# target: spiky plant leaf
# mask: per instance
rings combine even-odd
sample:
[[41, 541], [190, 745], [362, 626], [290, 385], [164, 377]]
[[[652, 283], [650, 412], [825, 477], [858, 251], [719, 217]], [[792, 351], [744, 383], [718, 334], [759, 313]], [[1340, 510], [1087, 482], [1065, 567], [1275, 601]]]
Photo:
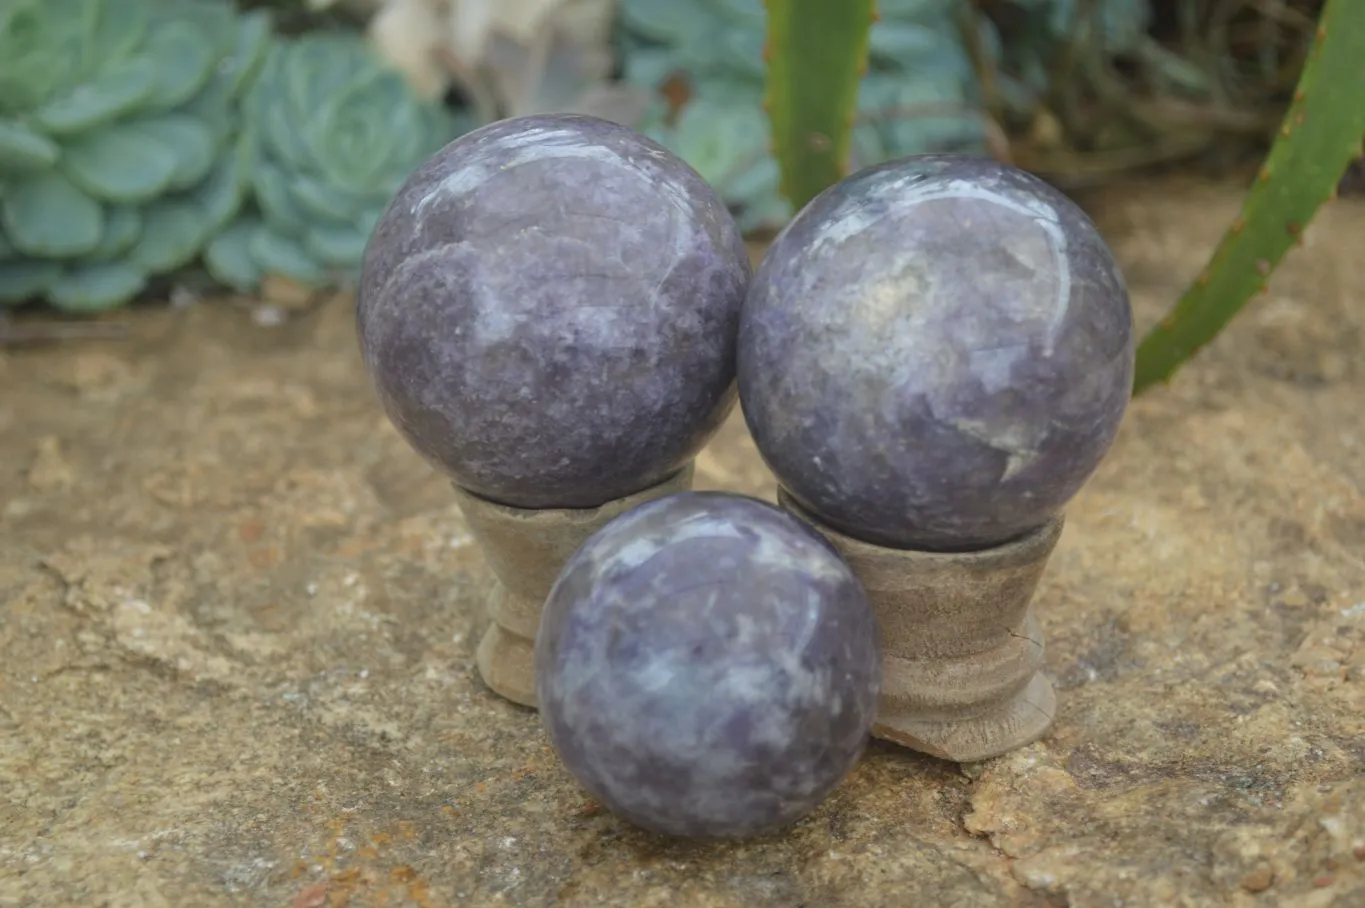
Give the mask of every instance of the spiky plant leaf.
[[1170, 379], [1183, 363], [1218, 335], [1244, 305], [1260, 289], [1322, 204], [1332, 197], [1349, 163], [1360, 154], [1365, 130], [1365, 18], [1365, 5], [1355, 0], [1328, 0], [1322, 11], [1313, 47], [1300, 77], [1294, 101], [1259, 176], [1246, 198], [1240, 214], [1223, 238], [1203, 272], [1164, 319], [1138, 345], [1133, 393], [1138, 394]]

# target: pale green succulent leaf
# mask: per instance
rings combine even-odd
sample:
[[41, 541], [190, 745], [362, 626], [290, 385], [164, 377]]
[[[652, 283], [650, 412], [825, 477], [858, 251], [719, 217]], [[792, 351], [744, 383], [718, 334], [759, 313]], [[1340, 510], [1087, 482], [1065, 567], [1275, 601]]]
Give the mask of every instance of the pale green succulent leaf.
[[267, 227], [260, 227], [253, 232], [249, 242], [250, 253], [265, 273], [279, 275], [296, 281], [307, 286], [316, 286], [326, 282], [327, 276], [325, 268], [310, 256], [304, 246], [295, 239], [278, 233]]
[[204, 251], [203, 258], [205, 269], [215, 281], [241, 292], [249, 292], [257, 288], [263, 276], [261, 268], [251, 253], [251, 239], [261, 225], [253, 219], [243, 219], [233, 223], [212, 239]]
[[337, 96], [339, 86], [359, 84], [371, 80], [382, 68], [379, 57], [370, 51], [365, 43], [337, 33], [314, 32], [300, 38], [286, 57], [282, 74], [289, 102], [299, 114], [309, 118], [325, 104]]
[[69, 258], [86, 254], [97, 247], [103, 235], [104, 211], [99, 202], [81, 190], [55, 169], [25, 179], [8, 187], [0, 200], [0, 223], [13, 247], [27, 256], [43, 258]]
[[150, 0], [160, 7], [166, 18], [188, 23], [202, 34], [217, 56], [225, 56], [233, 45], [236, 16], [233, 4], [224, 3], [219, 0]]
[[312, 258], [326, 265], [342, 269], [357, 269], [362, 261], [369, 233], [354, 227], [328, 224], [310, 226], [304, 238], [304, 247]]
[[61, 149], [47, 137], [29, 128], [16, 120], [0, 118], [0, 176], [25, 174], [45, 170], [54, 166], [60, 157]]
[[656, 42], [677, 46], [685, 46], [694, 42], [702, 31], [711, 26], [711, 17], [705, 14], [699, 15], [693, 4], [676, 0], [622, 0], [619, 14], [624, 24], [634, 32]]
[[122, 260], [114, 262], [95, 263], [71, 267], [47, 288], [46, 297], [55, 307], [68, 312], [91, 313], [116, 308], [127, 304], [146, 287], [148, 275], [131, 262]]
[[[472, 120], [463, 123], [442, 104], [418, 103], [407, 96], [398, 104], [389, 124], [395, 138], [386, 167], [384, 177], [376, 188], [381, 188], [386, 198], [396, 192], [402, 181], [423, 162], [438, 150], [461, 134], [478, 125]], [[402, 175], [397, 184], [389, 185], [394, 175]]]
[[357, 226], [366, 236], [368, 240], [385, 212], [387, 205], [375, 207], [364, 213], [358, 219]]
[[109, 73], [108, 63], [116, 67], [136, 54], [143, 42], [151, 23], [152, 11], [150, 4], [139, 0], [96, 3], [100, 14], [90, 41], [90, 48], [97, 49], [106, 66], [96, 66], [100, 80]]
[[284, 104], [270, 105], [263, 111], [260, 121], [262, 146], [274, 156], [294, 168], [308, 168], [312, 159], [310, 150], [302, 135], [301, 123], [292, 116], [290, 111]]
[[180, 165], [180, 158], [175, 148], [167, 144], [155, 135], [143, 130], [135, 123], [119, 123], [83, 137], [67, 145], [59, 167], [75, 184], [96, 198], [115, 203], [138, 203], [157, 197], [170, 185]]
[[218, 143], [211, 127], [198, 119], [182, 114], [165, 114], [160, 116], [138, 120], [135, 127], [174, 151], [177, 157], [177, 166], [166, 188], [172, 191], [186, 189], [198, 184], [213, 167], [218, 151]]
[[0, 233], [0, 261], [8, 261], [16, 259], [20, 257], [19, 251], [15, 249], [6, 238], [2, 230]]
[[869, 35], [869, 52], [873, 60], [878, 62], [887, 61], [904, 65], [920, 58], [932, 56], [945, 44], [941, 30], [921, 21], [901, 19], [888, 19], [883, 12], [883, 18], [872, 26]]
[[135, 58], [112, 66], [97, 79], [78, 86], [68, 93], [54, 99], [33, 112], [33, 121], [53, 136], [66, 136], [91, 130], [113, 121], [144, 104], [152, 95], [157, 82], [157, 70], [154, 62], [146, 58]]
[[393, 80], [374, 78], [351, 84], [328, 100], [306, 126], [305, 137], [316, 161], [329, 181], [347, 189], [358, 190], [375, 184], [387, 168], [396, 140], [383, 115], [393, 106], [410, 102], [407, 88], [396, 75]]
[[141, 211], [132, 205], [105, 206], [104, 213], [104, 228], [99, 244], [81, 258], [94, 262], [111, 261], [127, 253], [136, 242], [142, 230], [143, 220]]
[[20, 259], [12, 261], [0, 261], [0, 305], [16, 305], [40, 298], [45, 295], [49, 287], [62, 277], [63, 270], [59, 263], [49, 259]]
[[764, 33], [760, 30], [725, 29], [720, 34], [717, 48], [723, 52], [723, 64], [738, 77], [742, 76], [761, 81], [766, 71], [763, 59]]
[[920, 81], [885, 77], [875, 82], [869, 78], [864, 84], [864, 92], [860, 94], [860, 110], [876, 117], [889, 155], [895, 157], [936, 151], [959, 150], [978, 145], [984, 136], [981, 120], [974, 114], [960, 82], [928, 80]]
[[150, 102], [157, 110], [166, 110], [177, 106], [191, 99], [204, 87], [218, 62], [216, 50], [203, 31], [187, 21], [170, 20], [154, 25], [143, 51], [156, 61], [158, 80]]
[[285, 61], [288, 45], [274, 45], [271, 50], [258, 78], [244, 100], [243, 108], [248, 120], [258, 125], [260, 143], [264, 152], [292, 168], [306, 168], [310, 160], [310, 152], [301, 135], [301, 117], [288, 101], [284, 84]]
[[757, 198], [751, 202], [745, 204], [736, 217], [737, 226], [744, 232], [776, 228], [788, 222], [792, 216], [791, 203], [777, 191]]
[[8, 0], [0, 5], [0, 100], [0, 111], [13, 113], [26, 112], [47, 102], [74, 80], [79, 80], [84, 68], [91, 64], [92, 41], [99, 15], [99, 0]]
[[203, 214], [211, 232], [224, 228], [239, 212], [251, 181], [249, 177], [251, 156], [249, 142], [239, 140], [236, 146], [220, 157], [204, 181], [193, 190], [191, 197]]
[[207, 238], [209, 230], [208, 220], [200, 208], [188, 201], [164, 199], [148, 205], [144, 212], [144, 225], [137, 242], [128, 253], [127, 259], [149, 273], [165, 273], [188, 264], [197, 255]]
[[230, 91], [233, 96], [239, 96], [260, 73], [270, 47], [273, 33], [269, 16], [262, 9], [242, 14], [238, 21], [234, 45], [225, 62], [224, 72], [230, 75]]
[[750, 167], [737, 169], [726, 183], [726, 194], [745, 205], [750, 206], [766, 199], [771, 195], [779, 195], [780, 173], [776, 161], [769, 156], [764, 156], [756, 160]]
[[293, 199], [289, 177], [278, 167], [267, 161], [258, 161], [251, 175], [255, 198], [266, 219], [274, 229], [292, 236], [300, 236], [307, 227], [307, 218]]
[[194, 97], [176, 109], [177, 113], [193, 117], [211, 130], [216, 144], [222, 142], [235, 130], [240, 117], [231, 93], [232, 76], [217, 71]]
[[[410, 171], [430, 152], [433, 129], [426, 112], [430, 105], [413, 104], [409, 97], [409, 89], [402, 77], [397, 77], [397, 86], [390, 83], [387, 89], [368, 90], [369, 98], [359, 97], [360, 105], [380, 105], [377, 109], [382, 111], [380, 127], [387, 136], [383, 160], [375, 172], [384, 176], [397, 170]], [[393, 96], [389, 99], [382, 96], [386, 90]]]
[[758, 106], [738, 103], [725, 103], [699, 98], [688, 104], [683, 110], [674, 127], [661, 136], [665, 144], [686, 161], [724, 196], [729, 197], [729, 182], [768, 158], [769, 130], [767, 117]]
[[357, 212], [365, 207], [368, 200], [362, 195], [350, 193], [306, 175], [301, 174], [296, 176], [290, 188], [293, 198], [307, 217], [322, 221], [344, 224], [353, 221]]
[[654, 88], [664, 83], [677, 69], [676, 54], [672, 48], [643, 47], [629, 53], [624, 60], [623, 79], [630, 84], [648, 88]]

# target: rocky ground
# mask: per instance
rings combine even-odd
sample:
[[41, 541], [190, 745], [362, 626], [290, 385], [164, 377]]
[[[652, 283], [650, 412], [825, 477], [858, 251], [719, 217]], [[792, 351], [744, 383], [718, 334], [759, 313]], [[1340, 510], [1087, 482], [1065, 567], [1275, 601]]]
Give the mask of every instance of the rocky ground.
[[[1365, 255], [1365, 201], [1343, 201], [1325, 213], [1264, 295], [1174, 383], [1135, 402], [1113, 453], [1076, 503], [1038, 598], [1062, 712], [1047, 740], [985, 765], [958, 767], [878, 744], [824, 807], [786, 834], [737, 845], [690, 845], [661, 840], [628, 828], [585, 798], [549, 752], [535, 715], [488, 694], [472, 666], [489, 576], [444, 483], [404, 447], [379, 412], [359, 363], [348, 300], [290, 314], [219, 302], [126, 313], [127, 337], [7, 350], [0, 364], [0, 906], [736, 906], [1287, 906], [1365, 906]], [[1198, 269], [1239, 203], [1236, 190], [1162, 181], [1109, 191], [1088, 200], [1127, 268], [1142, 328], [1151, 324]], [[772, 496], [773, 485], [736, 418], [698, 462], [699, 485]]]

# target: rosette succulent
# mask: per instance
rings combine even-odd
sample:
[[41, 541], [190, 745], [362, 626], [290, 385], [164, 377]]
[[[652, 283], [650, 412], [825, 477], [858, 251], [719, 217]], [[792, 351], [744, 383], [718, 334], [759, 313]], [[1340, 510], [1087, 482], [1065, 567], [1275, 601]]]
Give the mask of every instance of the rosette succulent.
[[142, 290], [150, 278], [190, 264], [201, 252], [207, 240], [234, 217], [243, 199], [248, 169], [234, 116], [235, 104], [264, 59], [271, 32], [265, 14], [241, 14], [226, 0], [8, 0], [0, 5], [0, 304], [42, 299], [63, 309], [90, 311], [124, 304]]
[[243, 111], [253, 139], [251, 185], [254, 204], [209, 245], [204, 261], [214, 278], [243, 292], [256, 287], [265, 275], [277, 275], [311, 287], [355, 279], [369, 235], [389, 201], [417, 166], [463, 131], [458, 118], [440, 104], [419, 98], [400, 72], [372, 51], [361, 36], [342, 32], [316, 32], [275, 43], [258, 79], [244, 100]]

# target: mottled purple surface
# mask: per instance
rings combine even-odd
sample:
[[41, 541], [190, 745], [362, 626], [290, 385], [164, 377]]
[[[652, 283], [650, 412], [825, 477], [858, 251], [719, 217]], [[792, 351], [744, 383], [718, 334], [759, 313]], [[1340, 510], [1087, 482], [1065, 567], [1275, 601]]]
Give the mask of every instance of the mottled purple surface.
[[613, 812], [646, 829], [666, 834], [710, 838], [749, 836], [769, 832], [795, 821], [819, 805], [855, 764], [868, 739], [881, 680], [873, 615], [861, 587], [829, 544], [793, 517], [757, 499], [711, 491], [675, 494], [635, 508], [604, 527], [568, 562], [545, 606], [535, 654], [540, 713], [553, 745], [573, 776]]
[[526, 508], [593, 507], [651, 486], [677, 470], [703, 447], [735, 402], [735, 336], [751, 268], [740, 235], [722, 202], [693, 170], [665, 149], [631, 130], [587, 116], [543, 115], [500, 121], [465, 135], [442, 150], [412, 175], [376, 226], [364, 260], [357, 316], [363, 356], [389, 417], [413, 447], [461, 486], [493, 501]]
[[863, 170], [816, 198], [778, 237], [755, 275], [741, 321], [738, 379], [746, 420], [765, 459], [789, 493], [840, 531], [873, 543], [917, 549], [966, 550], [997, 544], [1034, 528], [1060, 510], [1092, 474], [1113, 440], [1130, 396], [1134, 353], [1129, 299], [1119, 268], [1091, 220], [1065, 196], [1031, 175], [986, 159], [942, 155], [907, 159]]

